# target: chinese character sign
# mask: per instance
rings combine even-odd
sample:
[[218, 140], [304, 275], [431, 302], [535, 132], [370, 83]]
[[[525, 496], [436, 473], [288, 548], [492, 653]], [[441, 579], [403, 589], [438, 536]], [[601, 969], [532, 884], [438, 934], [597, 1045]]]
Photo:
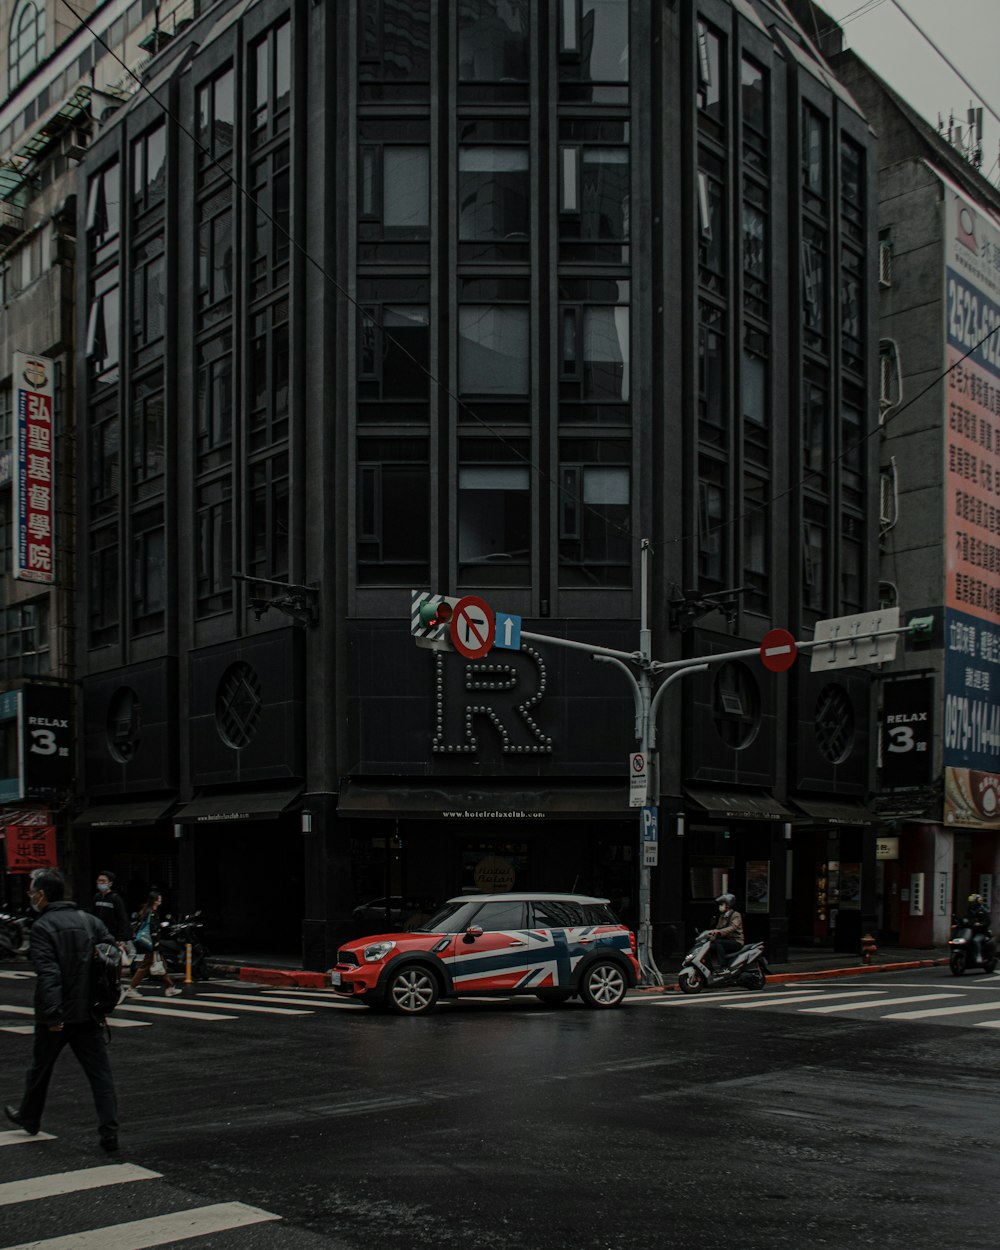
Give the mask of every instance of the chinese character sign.
[[54, 362], [50, 359], [16, 351], [13, 355], [17, 421], [16, 460], [13, 478], [16, 533], [14, 548], [14, 578], [27, 581], [53, 583], [55, 572], [54, 522], [54, 422], [53, 418]]
[[949, 370], [944, 398], [944, 447], [946, 574], [944, 753], [945, 781], [944, 820], [952, 827], [1000, 829], [1000, 332], [995, 332], [1000, 324], [1000, 226], [950, 185], [945, 186], [945, 364]]
[[55, 828], [51, 825], [30, 825], [12, 824], [6, 826], [7, 872], [12, 873], [28, 873], [40, 868], [57, 867]]
[[932, 678], [913, 678], [883, 682], [881, 785], [885, 790], [926, 785], [931, 779], [933, 736], [933, 716], [934, 683]]

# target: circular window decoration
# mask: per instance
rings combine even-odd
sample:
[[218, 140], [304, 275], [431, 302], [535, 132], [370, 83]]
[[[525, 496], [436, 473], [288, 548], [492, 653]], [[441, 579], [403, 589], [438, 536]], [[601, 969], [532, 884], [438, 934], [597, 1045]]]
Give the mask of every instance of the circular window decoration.
[[853, 748], [855, 729], [853, 707], [845, 690], [841, 686], [827, 685], [819, 694], [816, 705], [814, 725], [819, 748], [825, 759], [834, 764], [844, 763]]
[[754, 676], [744, 664], [731, 661], [723, 665], [716, 674], [713, 692], [713, 717], [715, 726], [721, 738], [732, 750], [743, 750], [753, 742], [759, 730], [761, 717], [761, 708], [759, 690]]
[[128, 687], [123, 687], [116, 691], [109, 703], [106, 729], [109, 751], [113, 759], [122, 764], [128, 764], [135, 756], [141, 743], [141, 728], [140, 705], [136, 692]]
[[216, 726], [222, 740], [233, 749], [242, 749], [250, 743], [258, 731], [263, 705], [261, 681], [254, 669], [248, 663], [240, 661], [230, 666], [222, 676], [216, 694]]

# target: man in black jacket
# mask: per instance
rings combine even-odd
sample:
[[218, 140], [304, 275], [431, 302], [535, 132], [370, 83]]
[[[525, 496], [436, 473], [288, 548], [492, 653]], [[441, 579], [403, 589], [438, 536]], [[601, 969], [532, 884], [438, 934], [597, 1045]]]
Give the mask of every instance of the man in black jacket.
[[91, 1011], [90, 972], [95, 943], [115, 940], [102, 922], [79, 911], [75, 903], [64, 899], [65, 879], [56, 869], [38, 869], [32, 876], [28, 902], [40, 913], [31, 930], [30, 953], [36, 969], [34, 1050], [19, 1111], [5, 1105], [7, 1118], [33, 1136], [39, 1132], [49, 1081], [62, 1048], [68, 1044], [79, 1061], [91, 1086], [99, 1121], [100, 1146], [109, 1152], [119, 1149], [116, 1094], [102, 1026]]
[[98, 874], [96, 881], [97, 892], [93, 904], [93, 912], [105, 925], [119, 945], [123, 946], [131, 941], [132, 935], [131, 925], [124, 901], [114, 887], [115, 877], [111, 871], [103, 871]]

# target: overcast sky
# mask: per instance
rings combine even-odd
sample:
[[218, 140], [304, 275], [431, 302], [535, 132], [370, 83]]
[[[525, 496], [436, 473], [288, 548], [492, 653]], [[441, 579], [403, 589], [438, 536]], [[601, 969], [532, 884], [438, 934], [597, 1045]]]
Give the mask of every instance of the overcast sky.
[[976, 89], [975, 102], [983, 107], [983, 172], [995, 186], [998, 182], [998, 149], [1000, 122], [988, 109], [1000, 115], [1000, 0], [897, 0], [856, 0], [818, 0], [822, 7], [843, 26], [846, 43], [936, 128], [939, 112], [946, 121], [951, 112], [966, 131], [966, 113], [973, 93], [903, 15], [901, 6]]

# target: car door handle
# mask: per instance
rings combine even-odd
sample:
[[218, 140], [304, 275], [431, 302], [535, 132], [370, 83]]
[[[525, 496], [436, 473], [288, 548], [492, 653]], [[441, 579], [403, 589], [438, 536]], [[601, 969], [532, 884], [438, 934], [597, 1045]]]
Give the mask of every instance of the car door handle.
[[517, 940], [513, 940], [509, 942], [509, 946], [514, 947], [524, 947], [528, 945], [526, 941]]

